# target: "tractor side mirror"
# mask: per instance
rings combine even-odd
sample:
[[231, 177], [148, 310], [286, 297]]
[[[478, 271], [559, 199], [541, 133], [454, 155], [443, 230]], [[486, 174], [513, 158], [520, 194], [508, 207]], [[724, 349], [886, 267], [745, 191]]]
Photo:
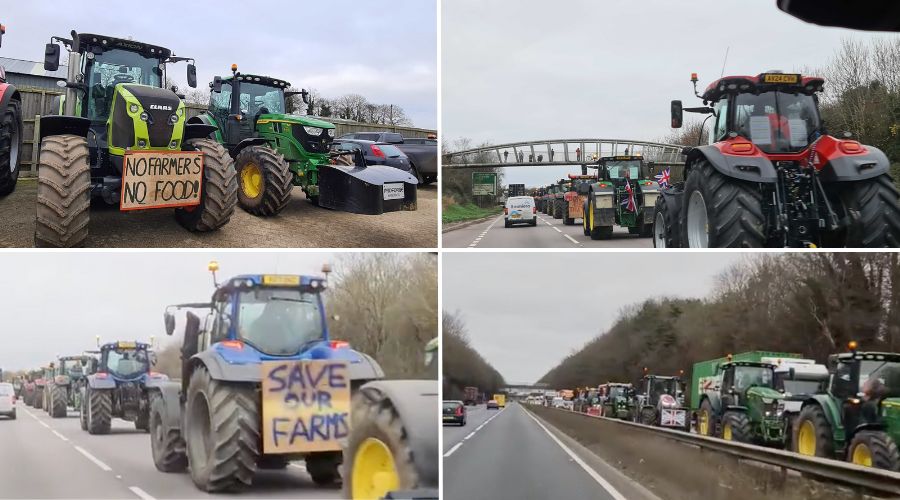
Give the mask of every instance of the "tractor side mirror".
[[212, 92], [216, 93], [220, 93], [221, 91], [222, 84], [222, 80], [220, 76], [215, 76], [211, 85]]
[[54, 43], [48, 43], [45, 47], [45, 52], [44, 67], [45, 71], [56, 71], [59, 69], [60, 49], [58, 45]]
[[0, 26], [0, 46], [2, 46], [2, 35], [5, 34], [5, 26], [1, 25]]
[[187, 79], [189, 87], [193, 88], [197, 88], [196, 66], [193, 64], [187, 64]]
[[151, 352], [150, 355], [150, 362], [151, 366], [156, 366], [158, 362], [158, 358], [156, 353], [155, 352]]
[[796, 371], [794, 367], [791, 367], [789, 370], [789, 375], [791, 380], [794, 380], [795, 378]]
[[170, 336], [173, 335], [175, 328], [175, 319], [173, 314], [167, 311], [164, 315], [164, 320], [165, 324], [166, 334]]
[[302, 88], [301, 93], [302, 100], [305, 104], [309, 105], [310, 103], [309, 97], [309, 93], [307, 90], [303, 89]]
[[681, 128], [683, 124], [683, 113], [682, 102], [679, 100], [672, 100], [671, 103], [671, 128]]

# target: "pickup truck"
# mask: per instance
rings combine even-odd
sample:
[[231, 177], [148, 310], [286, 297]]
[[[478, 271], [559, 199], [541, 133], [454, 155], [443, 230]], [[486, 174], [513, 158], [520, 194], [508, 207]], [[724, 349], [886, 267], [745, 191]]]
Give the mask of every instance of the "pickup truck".
[[339, 139], [356, 139], [374, 141], [380, 143], [392, 144], [402, 151], [408, 158], [420, 183], [427, 185], [437, 181], [437, 140], [428, 138], [404, 138], [401, 134], [393, 132], [355, 132], [342, 135]]

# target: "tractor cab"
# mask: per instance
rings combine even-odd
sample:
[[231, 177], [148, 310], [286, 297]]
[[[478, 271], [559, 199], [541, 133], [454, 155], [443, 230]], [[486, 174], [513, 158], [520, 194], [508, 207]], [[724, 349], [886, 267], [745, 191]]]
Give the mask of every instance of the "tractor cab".
[[[844, 427], [852, 429], [864, 424], [877, 424], [889, 419], [900, 419], [900, 353], [860, 352], [852, 348], [851, 352], [832, 355], [829, 360], [831, 374], [830, 395], [840, 401], [844, 419]], [[900, 443], [900, 426], [895, 426], [893, 430], [895, 440]]]
[[118, 380], [135, 380], [150, 374], [152, 365], [154, 360], [150, 344], [134, 341], [118, 341], [104, 344], [100, 346], [100, 358], [96, 375], [102, 378], [106, 375]]
[[626, 181], [637, 181], [648, 177], [649, 172], [643, 162], [642, 156], [628, 155], [601, 157], [597, 159], [598, 176], [599, 180], [612, 182], [618, 185], [624, 185]]
[[755, 388], [769, 389], [774, 393], [781, 395], [774, 388], [774, 366], [768, 363], [741, 361], [729, 361], [718, 366], [722, 377], [723, 401], [726, 397], [732, 399], [730, 404], [739, 405], [748, 395], [748, 391]]
[[658, 406], [661, 400], [667, 406], [680, 406], [684, 404], [683, 383], [680, 377], [674, 376], [646, 375], [642, 378], [641, 385], [641, 391], [638, 397], [642, 401], [642, 405]]

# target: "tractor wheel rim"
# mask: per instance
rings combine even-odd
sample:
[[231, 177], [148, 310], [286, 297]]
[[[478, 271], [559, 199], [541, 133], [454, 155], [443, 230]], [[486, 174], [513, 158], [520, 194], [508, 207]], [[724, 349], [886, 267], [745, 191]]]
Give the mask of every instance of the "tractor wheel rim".
[[709, 424], [707, 412], [704, 411], [700, 413], [700, 423], [699, 421], [700, 433], [702, 435], [708, 435], [708, 428]]
[[256, 164], [248, 163], [241, 170], [241, 188], [245, 195], [251, 198], [256, 198], [262, 193], [262, 176], [260, 168]]
[[730, 424], [726, 423], [723, 428], [723, 439], [726, 440], [731, 441], [733, 436], [732, 435], [732, 429]]
[[654, 219], [654, 247], [659, 248], [666, 248], [665, 227], [665, 222], [663, 217], [661, 213], [657, 213]]
[[593, 230], [594, 226], [594, 206], [593, 201], [589, 201], [589, 215], [590, 219], [588, 227], [588, 230]]
[[708, 219], [705, 201], [702, 194], [698, 191], [694, 191], [691, 195], [689, 202], [687, 216], [687, 231], [689, 247], [694, 248], [708, 248]]
[[14, 121], [11, 128], [10, 145], [10, 162], [9, 167], [11, 172], [15, 171], [18, 162], [19, 150], [19, 137], [20, 133], [18, 121]]
[[814, 426], [811, 421], [804, 421], [801, 425], [798, 434], [798, 448], [797, 452], [803, 455], [812, 456], [816, 456], [816, 438]]
[[872, 467], [872, 455], [871, 451], [868, 446], [862, 443], [859, 443], [854, 447], [853, 452], [851, 457], [851, 461], [853, 464], [865, 466]]
[[369, 437], [365, 439], [360, 445], [353, 459], [352, 482], [352, 499], [361, 499], [381, 498], [389, 491], [396, 490], [399, 486], [399, 477], [391, 451], [385, 443], [378, 439]]

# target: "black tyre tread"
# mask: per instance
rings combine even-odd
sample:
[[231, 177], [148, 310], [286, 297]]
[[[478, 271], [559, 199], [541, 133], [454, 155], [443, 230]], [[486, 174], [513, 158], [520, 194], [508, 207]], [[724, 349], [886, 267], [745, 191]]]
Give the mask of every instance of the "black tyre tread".
[[110, 391], [106, 390], [90, 390], [87, 403], [89, 407], [88, 410], [89, 414], [88, 423], [88, 432], [91, 434], [108, 434], [111, 426], [112, 408], [112, 400]]
[[655, 425], [656, 421], [656, 410], [653, 408], [643, 408], [639, 414], [639, 419], [641, 424], [648, 425]]
[[[21, 118], [21, 102], [17, 99], [11, 99], [7, 108], [4, 112], [0, 124], [0, 197], [11, 194], [14, 190], [19, 176], [22, 154], [23, 130]], [[12, 133], [13, 127], [18, 128], [18, 154], [15, 165], [11, 165]]]
[[855, 445], [860, 442], [864, 442], [869, 448], [872, 454], [873, 467], [888, 470], [896, 472], [900, 472], [900, 453], [896, 442], [884, 431], [865, 430], [856, 433], [851, 441], [847, 455], [847, 460], [850, 461]]
[[136, 418], [134, 423], [136, 430], [149, 431], [149, 412], [145, 413], [139, 413]]
[[86, 395], [84, 391], [82, 391], [82, 403], [79, 409], [79, 417], [80, 423], [82, 430], [86, 431], [88, 430], [87, 423], [87, 418], [85, 397]]
[[[715, 414], [711, 405], [708, 400], [704, 400], [700, 406], [700, 411], [706, 412], [708, 416], [708, 434], [704, 434], [707, 436], [713, 436], [717, 435], [717, 423], [716, 419]], [[697, 433], [702, 435], [699, 420], [699, 416], [698, 414], [697, 429]]]
[[[188, 469], [188, 461], [184, 441], [180, 427], [162, 427], [162, 436], [155, 436], [151, 431], [151, 449], [155, 467], [162, 472], [182, 472]], [[157, 391], [152, 391], [150, 395], [150, 424], [152, 429], [156, 419], [160, 419], [164, 411], [164, 403], [161, 394]]]
[[194, 150], [202, 151], [204, 155], [204, 175], [201, 198], [201, 203], [190, 211], [183, 208], [176, 209], [175, 214], [176, 220], [185, 228], [194, 232], [205, 232], [218, 229], [228, 223], [237, 204], [237, 179], [233, 161], [224, 147], [212, 139], [201, 138], [188, 140], [185, 144]]
[[[260, 145], [247, 147], [241, 151], [235, 159], [235, 166], [239, 186], [238, 193], [238, 200], [241, 208], [251, 214], [259, 216], [270, 216], [277, 215], [289, 202], [291, 195], [293, 174], [288, 163], [283, 156], [267, 146]], [[258, 166], [263, 176], [263, 190], [258, 198], [249, 198], [240, 188], [240, 172], [244, 165], [252, 162]]]
[[731, 411], [733, 412], [726, 412], [723, 418], [723, 423], [722, 428], [724, 428], [724, 423], [728, 422], [731, 425], [733, 440], [738, 442], [749, 443], [753, 442], [753, 433], [751, 423], [749, 417], [744, 413]]
[[[590, 236], [590, 228], [588, 227], [589, 221], [589, 211], [591, 207], [590, 203], [587, 201], [585, 201], [583, 209], [583, 215], [582, 224], [583, 232], [584, 236]], [[589, 196], [593, 196], [592, 192]]]
[[[677, 231], [673, 230], [676, 221], [666, 197], [660, 194], [656, 200], [653, 221], [651, 225], [651, 231], [656, 231], [653, 228], [656, 222], [657, 215], [662, 214], [665, 227], [664, 230], [665, 248], [677, 248], [681, 246], [678, 240], [678, 235]], [[655, 237], [653, 243], [656, 248]]]
[[51, 387], [50, 392], [51, 408], [49, 412], [51, 417], [56, 418], [65, 418], [67, 415], [67, 394], [65, 389], [54, 384]]
[[57, 135], [43, 138], [41, 145], [38, 175], [35, 233], [35, 247], [72, 247], [82, 245], [88, 236], [90, 213], [90, 196], [91, 182], [87, 142], [85, 138], [73, 135]]
[[888, 175], [882, 175], [871, 179], [849, 183], [841, 192], [841, 197], [845, 205], [851, 212], [851, 222], [847, 232], [846, 248], [876, 248], [900, 246], [900, 198], [900, 194]]
[[43, 388], [39, 391], [36, 389], [34, 393], [33, 400], [33, 408], [38, 409], [42, 409], [43, 405]]
[[319, 486], [326, 486], [334, 484], [340, 477], [338, 469], [341, 463], [342, 456], [340, 452], [318, 452], [308, 454], [305, 459], [305, 463], [307, 471], [315, 484]]
[[818, 404], [811, 404], [801, 409], [800, 413], [795, 420], [791, 432], [791, 450], [799, 454], [798, 440], [800, 427], [803, 422], [808, 420], [812, 422], [815, 429], [816, 439], [816, 456], [827, 458], [834, 458], [835, 456], [832, 427], [828, 421], [824, 411]]
[[[253, 388], [244, 384], [231, 384], [214, 380], [205, 368], [199, 367], [192, 374], [188, 391], [188, 400], [189, 404], [198, 392], [204, 392], [207, 398], [211, 419], [212, 448], [209, 453], [211, 463], [203, 464], [198, 457], [192, 457], [191, 448], [187, 446], [187, 454], [190, 465], [192, 479], [197, 487], [208, 492], [233, 491], [242, 489], [250, 485], [256, 473], [260, 453], [261, 431], [260, 427], [261, 419], [259, 397]], [[193, 439], [190, 435], [191, 430], [187, 430], [186, 440]], [[192, 419], [188, 414], [188, 423]]]
[[344, 449], [343, 464], [343, 493], [345, 498], [351, 498], [352, 486], [353, 458], [360, 444], [368, 437], [378, 438], [392, 450], [399, 481], [398, 490], [411, 490], [421, 487], [419, 473], [415, 466], [415, 458], [407, 438], [407, 433], [397, 411], [391, 402], [382, 392], [370, 387], [363, 387], [353, 396], [351, 408], [351, 428], [347, 445]]
[[712, 213], [708, 218], [709, 228], [709, 248], [754, 248], [763, 247], [766, 240], [765, 229], [765, 218], [762, 211], [762, 196], [754, 184], [729, 178], [721, 174], [706, 160], [700, 160], [692, 168], [685, 183], [684, 206], [681, 211], [681, 239], [688, 246], [686, 217], [691, 194], [699, 189], [707, 205], [707, 211]]

